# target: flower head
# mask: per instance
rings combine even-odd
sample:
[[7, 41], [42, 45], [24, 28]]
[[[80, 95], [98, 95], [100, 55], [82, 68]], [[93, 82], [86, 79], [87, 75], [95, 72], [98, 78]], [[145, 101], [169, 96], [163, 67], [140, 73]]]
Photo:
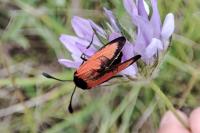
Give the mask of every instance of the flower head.
[[[60, 36], [60, 40], [69, 51], [71, 54], [73, 60], [65, 59], [59, 59], [59, 63], [69, 68], [77, 68], [81, 65], [82, 61], [81, 56], [83, 52], [88, 57], [89, 57], [93, 55], [98, 49], [97, 47], [101, 47], [105, 44], [102, 44], [100, 40], [97, 36], [96, 34], [97, 34], [108, 41], [106, 42], [108, 42], [122, 35], [118, 33], [118, 32], [120, 32], [118, 28], [118, 31], [112, 31], [110, 34], [105, 32], [101, 27], [96, 24], [91, 20], [75, 16], [72, 20], [72, 26], [77, 36], [63, 35]], [[124, 47], [123, 50], [124, 51], [130, 50], [129, 51], [128, 53], [123, 55], [122, 60], [123, 61], [124, 61], [133, 57], [133, 45], [132, 45], [127, 42]], [[128, 68], [122, 71], [121, 73], [124, 74], [134, 77], [135, 77], [137, 70], [136, 65], [133, 65]], [[116, 24], [114, 16], [110, 17], [112, 13], [112, 12], [106, 9], [105, 10], [107, 15], [110, 20], [110, 22], [112, 29], [117, 28], [117, 24]], [[88, 49], [85, 48], [91, 43], [92, 40], [92, 46]], [[131, 45], [129, 46], [127, 48], [127, 45]], [[94, 36], [93, 38], [93, 34], [95, 34]]]
[[[151, 5], [152, 13], [150, 13], [150, 8], [148, 4], [143, 0], [123, 0], [124, 5], [125, 9], [131, 18], [132, 24], [136, 27], [137, 31], [136, 33], [137, 35], [134, 41], [130, 40], [127, 40], [122, 52], [123, 53], [122, 62], [129, 59], [135, 55], [138, 54], [142, 55], [142, 59], [144, 64], [148, 67], [154, 65], [158, 60], [157, 56], [163, 54], [167, 50], [170, 40], [170, 38], [174, 30], [174, 17], [172, 13], [166, 15], [163, 25], [161, 22], [160, 16], [157, 5], [157, 0], [151, 0]], [[71, 21], [73, 29], [77, 36], [61, 35], [60, 40], [69, 51], [72, 57], [72, 60], [64, 59], [59, 59], [59, 63], [69, 68], [78, 68], [81, 64], [83, 60], [79, 57], [84, 53], [88, 57], [92, 56], [98, 49], [104, 45], [103, 40], [107, 40], [105, 41], [108, 42], [120, 36], [126, 36], [123, 31], [124, 31], [119, 22], [113, 13], [109, 9], [104, 8], [105, 15], [108, 19], [108, 22], [106, 22], [107, 27], [108, 28], [104, 29], [93, 22], [92, 20], [74, 16]], [[121, 74], [130, 76], [135, 77], [142, 74], [137, 72], [140, 66], [134, 64], [122, 71]], [[91, 48], [87, 49], [85, 48], [92, 42]], [[128, 34], [133, 38], [134, 35]]]
[[151, 0], [152, 13], [150, 16], [149, 7], [147, 4], [144, 0], [137, 0], [136, 3], [132, 0], [124, 0], [123, 2], [126, 10], [131, 17], [132, 22], [137, 28], [137, 36], [135, 42], [131, 42], [134, 44], [134, 51], [142, 55], [142, 59], [147, 63], [152, 63], [154, 57], [157, 53], [161, 53], [165, 51], [168, 47], [170, 38], [174, 30], [174, 17], [172, 13], [167, 14], [163, 24], [161, 22], [160, 16], [157, 5], [157, 0]]

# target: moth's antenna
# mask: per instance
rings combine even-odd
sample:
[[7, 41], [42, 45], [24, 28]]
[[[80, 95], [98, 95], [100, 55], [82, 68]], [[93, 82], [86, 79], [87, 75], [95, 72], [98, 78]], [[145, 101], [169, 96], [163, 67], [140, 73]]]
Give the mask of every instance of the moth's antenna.
[[52, 79], [63, 82], [68, 81], [72, 81], [70, 80], [64, 80], [56, 78], [55, 77], [50, 75], [47, 73], [43, 72], [42, 74], [44, 77]]
[[72, 104], [73, 96], [76, 90], [76, 86], [75, 86], [71, 96], [70, 101], [68, 108], [68, 110], [70, 113], [74, 113], [73, 112]]

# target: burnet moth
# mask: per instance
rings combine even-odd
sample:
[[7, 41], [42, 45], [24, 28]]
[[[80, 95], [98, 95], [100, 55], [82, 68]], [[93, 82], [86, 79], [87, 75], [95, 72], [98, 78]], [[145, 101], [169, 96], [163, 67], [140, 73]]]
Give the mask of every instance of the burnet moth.
[[[131, 65], [139, 59], [140, 59], [141, 55], [137, 55], [121, 63], [122, 55], [123, 57], [122, 49], [124, 46], [126, 41], [125, 37], [122, 36], [115, 39], [105, 45], [101, 48], [93, 55], [87, 59], [84, 57], [86, 57], [84, 53], [80, 57], [83, 61], [79, 68], [78, 67], [74, 73], [74, 78], [73, 80], [75, 84], [75, 87], [71, 96], [70, 103], [68, 107], [69, 113], [73, 113], [72, 105], [72, 101], [73, 95], [77, 87], [82, 88], [80, 89], [86, 90], [94, 88], [99, 85], [111, 79], [117, 75], [117, 74]], [[54, 77], [46, 73], [42, 74], [47, 78], [51, 78], [60, 81], [68, 81], [66, 80], [62, 80]], [[88, 47], [85, 49], [88, 49], [91, 45], [93, 40], [92, 40]]]

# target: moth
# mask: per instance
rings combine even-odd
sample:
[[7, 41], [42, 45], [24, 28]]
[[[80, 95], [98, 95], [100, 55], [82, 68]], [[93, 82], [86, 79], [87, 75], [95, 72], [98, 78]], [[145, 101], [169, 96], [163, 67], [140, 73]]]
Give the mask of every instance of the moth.
[[[123, 54], [122, 52], [122, 48], [124, 47], [126, 41], [125, 37], [121, 36], [113, 40], [105, 45], [90, 57], [86, 58], [86, 55], [83, 53], [80, 58], [83, 60], [82, 64], [75, 70], [74, 75], [73, 82], [75, 83], [75, 87], [71, 97], [70, 103], [68, 107], [69, 112], [73, 113], [72, 104], [72, 98], [74, 93], [76, 89], [76, 87], [78, 87], [84, 90], [92, 89], [113, 78], [120, 72], [128, 67], [141, 58], [141, 55], [137, 55], [121, 63]], [[64, 81], [66, 80], [61, 80], [54, 77], [46, 73], [43, 73], [44, 76], [48, 78], [52, 78], [60, 81]], [[88, 49], [91, 45], [93, 43], [89, 43], [91, 44], [86, 48]]]

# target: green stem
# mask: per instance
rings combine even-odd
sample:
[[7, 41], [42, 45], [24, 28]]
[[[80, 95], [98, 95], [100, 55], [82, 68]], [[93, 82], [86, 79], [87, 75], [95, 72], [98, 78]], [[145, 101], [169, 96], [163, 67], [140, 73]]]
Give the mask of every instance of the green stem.
[[185, 122], [180, 116], [177, 112], [173, 105], [167, 97], [161, 90], [157, 85], [157, 83], [156, 85], [153, 81], [151, 84], [152, 89], [156, 92], [156, 93], [165, 103], [168, 108], [175, 116], [179, 121], [186, 129], [190, 130], [188, 126]]
[[191, 80], [190, 79], [189, 84], [185, 91], [184, 90], [183, 94], [180, 99], [178, 106], [180, 108], [184, 105], [185, 101], [186, 100], [188, 96], [191, 92], [195, 84], [197, 79], [197, 75], [195, 74], [193, 74]]

